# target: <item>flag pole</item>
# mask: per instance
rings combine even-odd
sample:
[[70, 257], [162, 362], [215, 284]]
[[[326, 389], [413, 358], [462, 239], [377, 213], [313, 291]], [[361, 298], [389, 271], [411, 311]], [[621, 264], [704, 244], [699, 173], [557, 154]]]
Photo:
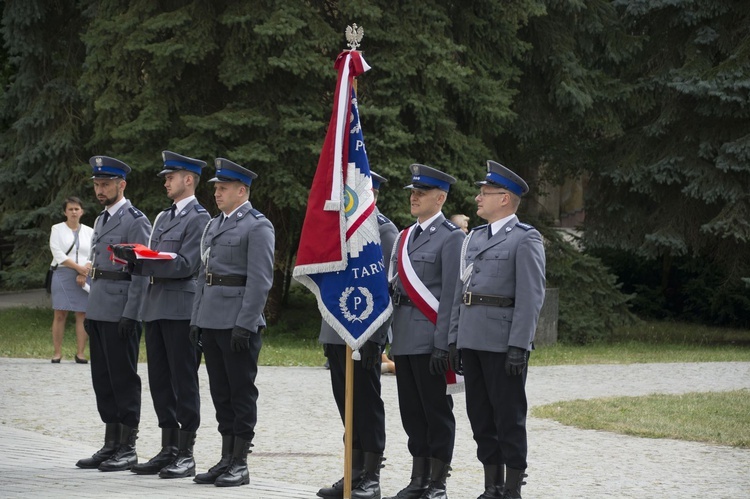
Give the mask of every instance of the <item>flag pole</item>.
[[[354, 369], [353, 350], [347, 343], [346, 348], [345, 396], [345, 413], [344, 422], [345, 428], [344, 443], [345, 447], [344, 462], [344, 480], [343, 499], [351, 499], [352, 479], [352, 457], [353, 435], [353, 427]], [[359, 46], [363, 36], [363, 28], [354, 23], [347, 27], [346, 34], [347, 43], [351, 50], [356, 50]], [[353, 79], [353, 87], [356, 95], [357, 89], [357, 78]]]
[[345, 375], [346, 379], [345, 386], [345, 433], [344, 478], [344, 499], [351, 499], [352, 480], [351, 478], [352, 470], [353, 418], [353, 395], [354, 397], [353, 382], [354, 366], [352, 357], [353, 351], [351, 347], [347, 344], [346, 349], [346, 371]]

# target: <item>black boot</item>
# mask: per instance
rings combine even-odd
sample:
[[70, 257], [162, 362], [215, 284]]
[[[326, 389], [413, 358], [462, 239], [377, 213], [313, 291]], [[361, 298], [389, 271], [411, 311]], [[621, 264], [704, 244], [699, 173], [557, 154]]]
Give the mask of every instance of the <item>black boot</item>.
[[158, 454], [145, 463], [136, 464], [130, 471], [140, 475], [151, 475], [159, 473], [160, 470], [171, 463], [177, 455], [178, 435], [178, 428], [162, 428], [162, 448]]
[[431, 463], [429, 458], [421, 457], [414, 457], [413, 460], [411, 479], [410, 483], [395, 496], [385, 499], [419, 499], [429, 486], [429, 482], [431, 469]]
[[250, 451], [251, 442], [240, 437], [235, 437], [234, 447], [231, 461], [226, 471], [216, 479], [214, 485], [221, 487], [226, 487], [239, 486], [249, 484], [249, 474], [247, 466], [247, 456]]
[[[357, 486], [364, 472], [364, 455], [362, 451], [358, 449], [352, 449], [352, 468], [351, 472], [352, 488], [353, 489]], [[317, 492], [317, 496], [326, 499], [343, 499], [344, 480], [343, 477], [330, 487], [322, 488]]]
[[195, 463], [193, 455], [193, 449], [197, 432], [191, 432], [179, 430], [179, 447], [177, 456], [172, 463], [162, 469], [159, 473], [160, 478], [182, 478], [195, 476]]
[[118, 448], [121, 431], [120, 424], [118, 423], [106, 423], [105, 429], [104, 446], [89, 458], [80, 459], [76, 464], [77, 467], [85, 469], [97, 469], [101, 463], [112, 457]]
[[194, 482], [201, 484], [214, 484], [217, 478], [223, 474], [227, 469], [231, 461], [234, 447], [234, 435], [222, 435], [222, 447], [221, 458], [219, 462], [208, 470], [206, 473], [202, 473], [195, 476]]
[[504, 494], [502, 499], [521, 499], [521, 487], [527, 483], [523, 481], [523, 478], [527, 477], [523, 470], [518, 470], [507, 468], [507, 474]]
[[381, 454], [368, 452], [364, 452], [364, 472], [360, 481], [352, 490], [351, 495], [351, 499], [381, 499], [380, 476], [381, 465], [383, 458]]
[[448, 463], [445, 463], [435, 458], [431, 458], [431, 474], [429, 486], [420, 499], [447, 499], [446, 482], [448, 476], [451, 469]]
[[101, 471], [122, 471], [131, 469], [138, 462], [135, 447], [135, 442], [137, 438], [138, 429], [129, 427], [125, 425], [121, 425], [121, 435], [119, 447], [112, 457], [100, 464], [98, 468]]
[[502, 499], [504, 491], [504, 465], [484, 465], [485, 489], [484, 493], [476, 499]]

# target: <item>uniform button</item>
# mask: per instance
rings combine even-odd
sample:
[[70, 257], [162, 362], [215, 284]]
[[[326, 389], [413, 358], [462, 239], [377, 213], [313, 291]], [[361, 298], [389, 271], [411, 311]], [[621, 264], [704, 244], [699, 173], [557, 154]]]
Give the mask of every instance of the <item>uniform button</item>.
[[479, 273], [480, 271], [480, 269], [479, 268], [475, 268], [475, 273]]
[[483, 259], [483, 256], [480, 256], [476, 259], [481, 260]]

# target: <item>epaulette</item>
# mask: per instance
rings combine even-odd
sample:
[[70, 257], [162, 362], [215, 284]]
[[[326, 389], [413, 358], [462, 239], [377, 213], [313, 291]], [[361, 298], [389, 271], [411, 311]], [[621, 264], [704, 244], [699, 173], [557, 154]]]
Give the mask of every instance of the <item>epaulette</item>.
[[478, 226], [471, 229], [470, 228], [470, 232], [471, 232], [482, 229], [486, 228], [488, 225], [489, 224], [485, 224]]
[[388, 218], [383, 215], [379, 213], [378, 215], [377, 213], [377, 218], [379, 225], [383, 225], [387, 224], [391, 222]]
[[253, 208], [249, 210], [249, 213], [253, 215], [256, 219], [261, 219], [266, 217], [259, 211]]
[[450, 231], [454, 231], [459, 229], [459, 227], [449, 220], [447, 219], [443, 221], [443, 225], [445, 225]]
[[206, 213], [207, 211], [202, 205], [198, 204], [194, 205], [195, 209], [198, 213]]
[[143, 213], [136, 208], [131, 206], [128, 210], [135, 219], [136, 217], [136, 219], [142, 216], [144, 216]]
[[535, 228], [531, 225], [525, 223], [519, 222], [517, 222], [516, 225], [517, 226], [527, 231], [534, 229]]

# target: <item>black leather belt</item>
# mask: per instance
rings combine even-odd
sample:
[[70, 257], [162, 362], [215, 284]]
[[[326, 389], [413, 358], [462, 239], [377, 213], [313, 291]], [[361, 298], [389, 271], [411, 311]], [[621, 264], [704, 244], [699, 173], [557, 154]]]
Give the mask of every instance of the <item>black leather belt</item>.
[[393, 305], [400, 306], [414, 306], [413, 301], [405, 294], [403, 294], [396, 290], [392, 297], [392, 301]]
[[151, 276], [149, 276], [149, 283], [151, 284], [155, 284], [172, 282], [185, 281], [193, 279], [195, 277], [191, 276], [186, 278], [162, 278]]
[[513, 298], [503, 296], [485, 295], [469, 292], [463, 294], [462, 299], [463, 304], [468, 306], [475, 305], [481, 305], [503, 307], [513, 307], [515, 302]]
[[131, 280], [131, 275], [127, 272], [112, 271], [108, 271], [100, 270], [96, 268], [92, 268], [90, 273], [92, 280], [98, 279], [119, 280]]
[[211, 286], [245, 286], [247, 278], [246, 276], [236, 275], [219, 275], [211, 273], [206, 273], [206, 285]]

